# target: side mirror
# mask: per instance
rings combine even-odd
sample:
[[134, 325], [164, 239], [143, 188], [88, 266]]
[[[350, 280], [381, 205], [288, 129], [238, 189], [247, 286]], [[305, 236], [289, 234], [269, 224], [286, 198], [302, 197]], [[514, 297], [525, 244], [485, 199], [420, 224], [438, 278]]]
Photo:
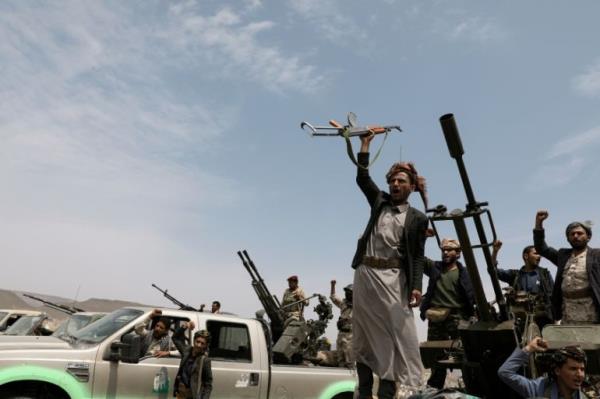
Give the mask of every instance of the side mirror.
[[133, 332], [128, 334], [123, 335], [120, 342], [118, 341], [113, 342], [110, 347], [110, 353], [109, 360], [114, 361], [121, 361], [125, 363], [132, 363], [136, 364], [139, 363], [141, 348], [141, 337]]

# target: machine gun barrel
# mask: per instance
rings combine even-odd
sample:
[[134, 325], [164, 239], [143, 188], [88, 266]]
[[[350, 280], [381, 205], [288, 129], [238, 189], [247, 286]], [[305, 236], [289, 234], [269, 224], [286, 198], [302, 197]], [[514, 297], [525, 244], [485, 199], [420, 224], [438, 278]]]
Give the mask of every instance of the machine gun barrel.
[[236, 251], [246, 269], [250, 275], [252, 280], [252, 286], [270, 320], [273, 342], [277, 342], [283, 333], [284, 319], [280, 303], [276, 297], [270, 293], [264, 281], [258, 272], [254, 263], [246, 250], [241, 251]]
[[[488, 202], [477, 202], [462, 158], [464, 151], [456, 123], [453, 114], [446, 114], [439, 118], [449, 151], [451, 157], [455, 159], [457, 164], [462, 182], [467, 198], [465, 217], [473, 217], [480, 244], [470, 248], [481, 248], [487, 265], [487, 271], [490, 276], [496, 299], [499, 308], [501, 321], [508, 320], [508, 313], [505, 299], [502, 294], [496, 269], [493, 263], [489, 247], [492, 243], [488, 243], [485, 231], [481, 217], [481, 213], [487, 213], [493, 235], [495, 236], [495, 231], [492, 218], [489, 210], [482, 210], [482, 207], [487, 206]], [[465, 247], [462, 252], [465, 253]]]
[[86, 310], [72, 306], [64, 305], [45, 300], [36, 296], [24, 293], [23, 295], [27, 297], [38, 301], [51, 308], [62, 312], [71, 315], [78, 312], [83, 312]]
[[281, 307], [282, 310], [297, 304], [300, 303], [307, 301], [316, 297], [320, 297], [322, 295], [318, 294], [313, 294], [312, 296], [293, 302]]
[[173, 303], [178, 306], [180, 310], [193, 311], [199, 311], [198, 309], [194, 308], [189, 305], [185, 304], [174, 297], [168, 293], [168, 290], [163, 290], [155, 284], [153, 282], [152, 287], [156, 289], [163, 294], [163, 296], [170, 300]]

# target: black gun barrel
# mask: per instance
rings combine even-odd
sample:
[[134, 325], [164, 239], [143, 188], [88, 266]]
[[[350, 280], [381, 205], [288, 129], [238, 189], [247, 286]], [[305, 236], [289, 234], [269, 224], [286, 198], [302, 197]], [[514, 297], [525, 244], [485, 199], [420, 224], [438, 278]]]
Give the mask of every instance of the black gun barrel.
[[29, 294], [23, 293], [23, 295], [27, 297], [38, 301], [51, 308], [62, 312], [71, 315], [78, 312], [82, 312], [86, 311], [78, 307], [59, 304], [45, 300], [36, 296]]
[[272, 337], [275, 343], [281, 337], [283, 330], [284, 318], [280, 303], [275, 296], [271, 294], [259, 273], [254, 263], [246, 250], [241, 251], [236, 251], [246, 269], [250, 275], [252, 280], [252, 286], [257, 296], [270, 320], [271, 324]]
[[[495, 295], [499, 308], [501, 321], [508, 320], [508, 313], [505, 299], [502, 293], [496, 269], [493, 263], [485, 231], [481, 217], [481, 206], [488, 204], [484, 202], [477, 202], [462, 158], [464, 151], [456, 123], [453, 114], [446, 114], [440, 117], [440, 122], [447, 144], [451, 157], [455, 159], [457, 164], [468, 202], [466, 206], [467, 216], [472, 216], [480, 243], [479, 247], [481, 247], [487, 266], [488, 273], [490, 276]], [[488, 214], [491, 224], [491, 216]]]
[[472, 187], [462, 158], [464, 151], [458, 129], [453, 114], [446, 114], [439, 118], [449, 151], [451, 157], [456, 160], [460, 175], [466, 194], [468, 202], [467, 207], [474, 206], [476, 203]]
[[153, 282], [152, 287], [156, 289], [163, 294], [163, 296], [170, 300], [172, 303], [179, 307], [180, 310], [193, 311], [199, 311], [198, 309], [194, 308], [189, 305], [185, 304], [174, 297], [168, 293], [168, 290], [163, 290], [155, 284]]

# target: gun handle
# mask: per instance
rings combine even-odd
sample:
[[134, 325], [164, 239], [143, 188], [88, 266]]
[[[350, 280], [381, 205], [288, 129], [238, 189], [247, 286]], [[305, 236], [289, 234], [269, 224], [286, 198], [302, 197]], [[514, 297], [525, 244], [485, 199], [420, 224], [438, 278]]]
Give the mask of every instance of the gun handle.
[[384, 133], [387, 131], [386, 128], [379, 126], [367, 126], [367, 129], [375, 134], [379, 134]]
[[331, 126], [339, 129], [342, 129], [343, 127], [340, 123], [334, 120], [330, 120], [329, 123]]

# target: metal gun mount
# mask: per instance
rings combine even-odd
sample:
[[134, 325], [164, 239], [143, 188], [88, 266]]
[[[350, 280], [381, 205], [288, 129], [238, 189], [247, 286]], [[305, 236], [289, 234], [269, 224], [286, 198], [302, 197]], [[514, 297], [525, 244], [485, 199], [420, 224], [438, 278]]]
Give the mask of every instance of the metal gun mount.
[[251, 284], [257, 296], [270, 320], [271, 333], [274, 342], [277, 342], [283, 333], [284, 329], [284, 312], [279, 301], [275, 295], [272, 295], [249, 255], [247, 250], [237, 252], [245, 268], [250, 275], [252, 281]]
[[[460, 363], [463, 377], [468, 393], [479, 396], [493, 398], [499, 397], [506, 398], [516, 397], [514, 392], [500, 381], [497, 375], [497, 370], [517, 345], [517, 338], [515, 334], [513, 321], [508, 319], [506, 302], [501, 290], [495, 266], [492, 261], [490, 247], [496, 238], [496, 233], [491, 212], [487, 208], [488, 202], [477, 202], [462, 158], [464, 152], [454, 117], [451, 113], [441, 117], [440, 121], [450, 155], [456, 162], [468, 202], [464, 210], [459, 209], [449, 212], [443, 204], [426, 211], [432, 214], [429, 218], [438, 244], [441, 248], [441, 242], [436, 223], [449, 221], [453, 223], [460, 244], [463, 257], [474, 291], [479, 321], [466, 327], [459, 325], [459, 333], [464, 351], [463, 359]], [[447, 341], [430, 341], [420, 347], [425, 367], [437, 366], [446, 367], [440, 360], [446, 351], [452, 348]], [[499, 310], [497, 316], [486, 299], [473, 249], [480, 249], [483, 253]], [[473, 245], [465, 223], [466, 219], [473, 219], [479, 242]], [[490, 243], [487, 239], [483, 219], [487, 219], [493, 238]]]
[[[426, 211], [433, 214], [429, 217], [437, 242], [441, 247], [441, 241], [435, 223], [437, 221], [453, 221], [465, 262], [475, 291], [477, 306], [479, 313], [479, 319], [483, 321], [494, 321], [490, 307], [486, 299], [474, 255], [473, 249], [480, 249], [483, 253], [499, 310], [499, 321], [505, 321], [509, 319], [506, 303], [499, 282], [496, 269], [491, 256], [490, 247], [497, 238], [496, 232], [491, 213], [487, 207], [489, 202], [478, 202], [475, 197], [465, 165], [462, 158], [464, 151], [453, 114], [446, 114], [441, 117], [440, 121], [450, 155], [456, 162], [467, 199], [465, 210], [458, 209], [448, 213], [446, 206], [440, 205]], [[479, 243], [472, 246], [465, 223], [465, 219], [472, 219], [478, 235]], [[492, 233], [492, 241], [488, 242], [482, 218], [484, 214], [486, 217]]]

